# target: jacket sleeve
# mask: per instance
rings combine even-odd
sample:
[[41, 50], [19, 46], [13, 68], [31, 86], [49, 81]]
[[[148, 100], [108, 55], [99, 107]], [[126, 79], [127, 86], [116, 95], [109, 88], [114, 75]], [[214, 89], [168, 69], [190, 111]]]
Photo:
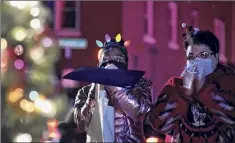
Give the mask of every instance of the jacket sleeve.
[[95, 99], [91, 99], [89, 95], [90, 94], [95, 94], [94, 91], [90, 92], [88, 87], [85, 87], [79, 90], [75, 100], [74, 109], [74, 120], [78, 127], [80, 131], [85, 131], [85, 130], [89, 124], [91, 119], [92, 115], [95, 105]]
[[151, 102], [151, 82], [143, 78], [139, 81], [139, 82], [135, 87], [135, 88], [130, 90], [123, 88], [114, 87], [111, 94], [114, 99], [116, 102], [122, 109], [125, 113], [135, 121], [138, 121], [140, 116], [144, 115], [143, 116], [150, 110]]
[[177, 131], [173, 130], [177, 128], [176, 124], [178, 120], [179, 119], [187, 113], [188, 104], [187, 104], [186, 100], [180, 97], [179, 93], [175, 87], [174, 83], [177, 81], [175, 78], [171, 78], [163, 87], [158, 97], [157, 101], [153, 106], [149, 113], [146, 116], [145, 121], [145, 125], [152, 128], [153, 132], [148, 134], [153, 134], [157, 136], [159, 133], [163, 134], [167, 134], [171, 135], [177, 133]]
[[200, 102], [202, 102], [207, 109], [213, 113], [218, 122], [221, 122], [227, 124], [231, 127], [235, 127], [235, 76], [234, 74], [229, 76], [228, 75], [221, 78], [217, 81], [214, 81], [214, 84], [208, 88], [208, 90], [215, 89], [213, 93], [207, 96], [200, 96]]

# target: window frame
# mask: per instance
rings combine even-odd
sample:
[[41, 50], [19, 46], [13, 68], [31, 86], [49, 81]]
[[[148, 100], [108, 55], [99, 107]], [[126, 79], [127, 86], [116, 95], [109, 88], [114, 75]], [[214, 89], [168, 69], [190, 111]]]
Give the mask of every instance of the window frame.
[[178, 5], [174, 2], [168, 2], [168, 8], [170, 13], [170, 17], [171, 21], [170, 20], [170, 25], [168, 26], [172, 27], [168, 29], [171, 29], [170, 34], [171, 32], [171, 37], [168, 43], [168, 47], [173, 50], [179, 50], [180, 48], [179, 49], [178, 38]]
[[81, 12], [80, 7], [80, 1], [75, 1], [76, 5], [75, 8], [76, 6], [75, 12], [76, 10], [76, 22], [75, 20], [76, 24], [75, 23], [76, 27], [74, 28], [63, 28], [62, 25], [62, 18], [63, 6], [64, 2], [67, 2], [65, 1], [55, 1], [55, 15], [54, 22], [55, 20], [54, 29], [57, 36], [63, 36], [68, 37], [66, 36], [72, 37], [76, 37], [81, 36], [80, 21], [80, 16]]

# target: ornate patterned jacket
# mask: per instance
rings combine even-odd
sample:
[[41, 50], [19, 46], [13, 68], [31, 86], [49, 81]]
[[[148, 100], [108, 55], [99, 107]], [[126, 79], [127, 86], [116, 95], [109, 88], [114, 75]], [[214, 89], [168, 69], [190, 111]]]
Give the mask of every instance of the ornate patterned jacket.
[[[151, 82], [143, 78], [142, 78], [136, 86], [132, 89], [121, 89], [107, 96], [111, 97], [109, 105], [113, 106], [115, 110], [115, 120], [114, 118], [115, 126], [115, 142], [130, 142], [132, 143], [145, 142], [145, 139], [143, 131], [143, 120], [146, 113], [150, 110], [151, 102]], [[95, 106], [95, 99], [90, 98], [89, 94], [96, 94], [93, 92], [88, 92], [92, 85], [88, 85], [79, 90], [76, 99], [74, 107], [74, 118], [76, 123], [80, 129], [80, 130], [85, 131], [86, 127], [88, 126], [92, 116], [93, 110]]]
[[188, 95], [184, 92], [183, 83], [181, 78], [171, 78], [164, 86], [158, 98], [158, 100], [152, 109], [149, 113], [146, 118], [146, 123], [153, 128], [156, 133], [168, 134], [174, 137], [180, 142], [209, 142], [230, 143], [235, 142], [235, 74], [232, 69], [222, 65], [218, 65], [216, 70], [211, 74], [206, 77], [206, 81], [202, 88], [196, 93], [196, 99]]

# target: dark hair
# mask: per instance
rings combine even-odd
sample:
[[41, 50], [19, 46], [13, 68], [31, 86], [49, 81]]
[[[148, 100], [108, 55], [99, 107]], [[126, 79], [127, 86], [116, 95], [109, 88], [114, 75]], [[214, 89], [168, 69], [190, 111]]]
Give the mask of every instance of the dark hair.
[[215, 35], [212, 32], [208, 31], [203, 31], [205, 30], [194, 31], [191, 25], [186, 31], [186, 33], [182, 36], [184, 36], [184, 40], [183, 42], [185, 50], [187, 50], [188, 46], [191, 45], [198, 44], [196, 45], [202, 44], [207, 45], [214, 54], [220, 53], [219, 52], [219, 41]]
[[124, 45], [124, 40], [122, 39], [118, 42], [116, 42], [115, 38], [110, 38], [112, 39], [108, 42], [105, 42], [103, 48], [102, 48], [104, 51], [110, 48], [116, 48], [120, 49], [125, 56], [126, 61], [128, 64], [128, 52], [125, 46]]

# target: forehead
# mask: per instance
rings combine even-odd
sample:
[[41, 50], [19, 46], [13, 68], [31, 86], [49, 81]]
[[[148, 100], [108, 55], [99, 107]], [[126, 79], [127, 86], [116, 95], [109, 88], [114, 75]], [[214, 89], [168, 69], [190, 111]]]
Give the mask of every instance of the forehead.
[[203, 44], [198, 45], [196, 44], [194, 45], [189, 45], [186, 52], [187, 55], [191, 53], [196, 54], [197, 54], [204, 51], [208, 52], [212, 52], [208, 46]]
[[124, 55], [121, 49], [115, 47], [111, 47], [105, 50], [103, 50], [102, 54], [105, 56], [120, 55]]

